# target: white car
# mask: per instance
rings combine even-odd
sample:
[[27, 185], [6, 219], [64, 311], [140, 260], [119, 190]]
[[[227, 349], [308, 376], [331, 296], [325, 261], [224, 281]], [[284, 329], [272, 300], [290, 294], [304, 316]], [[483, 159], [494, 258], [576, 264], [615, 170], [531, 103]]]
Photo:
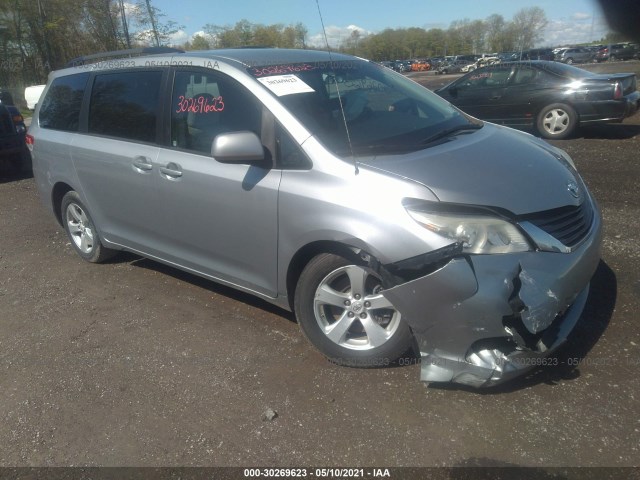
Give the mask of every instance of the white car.
[[39, 101], [40, 97], [43, 92], [46, 85], [36, 85], [34, 86], [30, 86], [25, 88], [24, 94], [28, 109], [35, 110], [36, 105]]

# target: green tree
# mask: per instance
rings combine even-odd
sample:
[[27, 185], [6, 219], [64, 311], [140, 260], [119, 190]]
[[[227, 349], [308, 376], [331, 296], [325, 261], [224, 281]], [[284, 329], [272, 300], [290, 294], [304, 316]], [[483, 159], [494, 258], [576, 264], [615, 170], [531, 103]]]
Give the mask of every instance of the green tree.
[[151, 4], [151, 0], [140, 0], [136, 5], [134, 11], [134, 16], [139, 29], [134, 36], [138, 42], [155, 46], [167, 45], [171, 40], [171, 36], [185, 27], [178, 24], [172, 20], [163, 20], [166, 16], [161, 10]]
[[521, 51], [533, 47], [537, 41], [543, 39], [543, 32], [548, 23], [544, 10], [539, 7], [530, 7], [519, 10], [513, 17], [512, 23], [516, 49]]
[[192, 40], [189, 44], [188, 50], [207, 50], [211, 49], [211, 45], [209, 41], [202, 35], [195, 35]]

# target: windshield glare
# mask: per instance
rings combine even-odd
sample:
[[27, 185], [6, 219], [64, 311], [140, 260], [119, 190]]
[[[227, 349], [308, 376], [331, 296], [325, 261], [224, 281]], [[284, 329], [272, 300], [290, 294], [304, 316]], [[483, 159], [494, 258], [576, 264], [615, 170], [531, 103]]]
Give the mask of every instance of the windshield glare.
[[[252, 68], [248, 71], [274, 93], [285, 106], [330, 150], [337, 155], [370, 155], [378, 153], [398, 153], [427, 148], [422, 142], [441, 131], [472, 123], [470, 119], [443, 100], [423, 87], [383, 67], [368, 61], [355, 60], [319, 65], [312, 64], [280, 65], [260, 68]], [[344, 116], [340, 107], [342, 101]]]

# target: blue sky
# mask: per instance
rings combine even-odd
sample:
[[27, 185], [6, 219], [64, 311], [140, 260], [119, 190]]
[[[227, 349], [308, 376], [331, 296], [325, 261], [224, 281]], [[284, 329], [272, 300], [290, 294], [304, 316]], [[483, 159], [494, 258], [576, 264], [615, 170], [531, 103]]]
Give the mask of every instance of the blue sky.
[[[594, 0], [404, 0], [393, 2], [389, 0], [319, 0], [322, 16], [329, 35], [335, 41], [348, 36], [353, 29], [375, 33], [387, 28], [414, 27], [431, 28], [447, 28], [452, 21], [466, 19], [483, 19], [494, 13], [503, 15], [508, 21], [520, 9], [531, 6], [541, 7], [545, 12], [549, 21], [543, 44], [547, 46], [584, 42], [601, 38], [607, 31], [602, 13]], [[288, 24], [301, 22], [307, 26], [311, 43], [319, 40], [321, 25], [315, 0], [237, 0], [233, 2], [217, 0], [193, 0], [178, 2], [174, 0], [155, 0], [151, 2], [172, 20], [185, 27], [175, 38], [176, 43], [183, 42], [202, 29], [205, 24], [232, 25], [244, 18], [253, 23], [271, 24], [278, 23]]]

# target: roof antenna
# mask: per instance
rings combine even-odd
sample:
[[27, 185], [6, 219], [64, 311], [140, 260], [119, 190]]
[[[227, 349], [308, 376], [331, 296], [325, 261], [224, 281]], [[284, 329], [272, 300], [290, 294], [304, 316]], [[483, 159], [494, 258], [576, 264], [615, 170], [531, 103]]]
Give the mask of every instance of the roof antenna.
[[[341, 113], [347, 137], [349, 148], [354, 165], [355, 169], [356, 176], [359, 172], [357, 160], [354, 154], [351, 140], [346, 117], [344, 110], [342, 98], [340, 91], [339, 85], [335, 74], [334, 75], [334, 81], [338, 97], [340, 108]], [[315, 0], [317, 7], [319, 15], [327, 49], [329, 56], [329, 60], [332, 70], [334, 64], [332, 60], [332, 54], [330, 46], [328, 40], [319, 4], [319, 0]]]

